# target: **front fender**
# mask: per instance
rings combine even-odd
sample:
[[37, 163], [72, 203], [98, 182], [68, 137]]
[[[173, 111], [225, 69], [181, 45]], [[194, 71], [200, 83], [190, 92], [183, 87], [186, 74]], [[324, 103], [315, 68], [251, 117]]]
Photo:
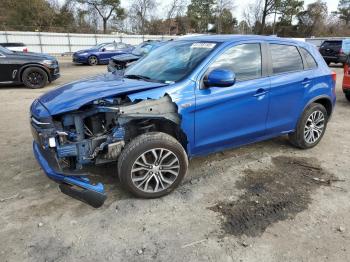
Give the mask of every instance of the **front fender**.
[[51, 78], [50, 74], [49, 69], [42, 65], [43, 64], [35, 63], [29, 63], [24, 65], [20, 68], [16, 78], [17, 81], [22, 82], [22, 75], [25, 69], [29, 67], [37, 67], [43, 69], [46, 73], [48, 77], [48, 80], [51, 81]]

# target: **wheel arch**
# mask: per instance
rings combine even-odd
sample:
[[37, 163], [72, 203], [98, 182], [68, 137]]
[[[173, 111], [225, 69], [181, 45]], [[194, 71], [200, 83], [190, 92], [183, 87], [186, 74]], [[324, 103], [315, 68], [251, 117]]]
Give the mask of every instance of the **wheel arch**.
[[331, 98], [327, 96], [319, 96], [310, 100], [304, 108], [303, 111], [304, 112], [307, 107], [311, 104], [313, 103], [317, 103], [323, 105], [325, 108], [327, 112], [329, 118], [332, 114], [334, 105], [333, 107], [333, 104]]
[[170, 120], [163, 118], [157, 118], [152, 121], [154, 122], [156, 127], [156, 131], [165, 133], [173, 137], [182, 145], [186, 152], [187, 154], [187, 147], [188, 141], [187, 136], [183, 130], [182, 130], [180, 125]]
[[18, 81], [23, 82], [22, 76], [23, 78], [23, 73], [25, 70], [26, 69], [31, 67], [35, 68], [34, 67], [42, 69], [46, 74], [48, 78], [49, 82], [51, 82], [51, 79], [49, 71], [45, 68], [45, 66], [38, 64], [33, 63], [29, 64], [26, 64], [21, 67], [19, 71], [18, 77]]
[[[148, 117], [140, 117], [138, 118], [131, 121], [133, 127], [142, 127], [138, 129], [138, 130], [142, 130], [142, 131], [129, 134], [132, 135], [128, 138], [131, 139], [131, 140], [140, 135], [145, 134], [151, 132], [159, 132], [167, 134], [171, 136], [177, 140], [182, 146], [187, 154], [187, 149], [188, 141], [187, 136], [183, 130], [181, 128], [180, 124], [174, 122], [174, 121], [167, 119], [163, 117], [150, 118]], [[147, 126], [151, 126], [154, 127], [150, 129], [144, 128], [145, 129], [142, 128], [143, 123], [147, 123]]]

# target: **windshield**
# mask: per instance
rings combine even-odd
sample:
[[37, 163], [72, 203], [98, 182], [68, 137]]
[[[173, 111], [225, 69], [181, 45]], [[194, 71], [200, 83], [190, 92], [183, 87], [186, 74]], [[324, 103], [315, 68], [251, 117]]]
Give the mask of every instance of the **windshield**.
[[178, 82], [188, 75], [217, 47], [218, 43], [212, 42], [186, 41], [174, 41], [176, 42], [169, 43], [156, 49], [137, 63], [127, 69], [124, 76], [131, 78], [147, 79], [150, 81], [154, 81], [166, 83]]
[[100, 44], [99, 44], [93, 47], [95, 49], [99, 49], [108, 44], [109, 43], [102, 43]]
[[144, 51], [144, 48], [148, 45], [143, 43], [139, 45], [135, 47], [135, 48], [132, 52], [133, 55], [139, 56], [143, 55]]
[[3, 54], [11, 54], [14, 53], [10, 50], [1, 46], [0, 47], [0, 52]]

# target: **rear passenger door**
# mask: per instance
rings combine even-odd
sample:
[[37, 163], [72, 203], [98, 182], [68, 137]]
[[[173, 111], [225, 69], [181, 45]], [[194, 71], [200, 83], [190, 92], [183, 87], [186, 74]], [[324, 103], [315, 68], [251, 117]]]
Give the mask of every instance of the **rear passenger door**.
[[271, 84], [270, 91], [270, 99], [269, 112], [267, 122], [267, 133], [270, 135], [274, 135], [290, 131], [295, 129], [299, 116], [304, 104], [304, 97], [309, 88], [312, 86], [312, 80], [314, 76], [312, 70], [304, 70], [303, 60], [298, 47], [293, 45], [285, 44], [270, 43], [269, 46], [270, 60], [269, 67]]

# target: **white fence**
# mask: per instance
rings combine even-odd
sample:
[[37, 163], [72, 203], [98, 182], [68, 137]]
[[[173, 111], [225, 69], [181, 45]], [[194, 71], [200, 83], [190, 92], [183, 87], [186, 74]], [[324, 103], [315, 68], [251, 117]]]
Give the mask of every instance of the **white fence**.
[[85, 49], [100, 43], [116, 41], [117, 42], [123, 42], [129, 44], [136, 45], [146, 40], [169, 40], [174, 38], [174, 36], [150, 35], [123, 35], [85, 34], [57, 33], [39, 32], [2, 31], [0, 31], [0, 43], [15, 42], [21, 42], [25, 44], [31, 52], [37, 52], [57, 54], [68, 52], [74, 52], [78, 50]]
[[[6, 31], [0, 31], [0, 43], [15, 42], [21, 42], [25, 44], [31, 52], [38, 52], [55, 54], [59, 54], [69, 52], [73, 52], [91, 47], [100, 43], [116, 41], [117, 42], [121, 41], [129, 44], [136, 45], [146, 40], [169, 40], [177, 37], [176, 36], [148, 35], [128, 35], [118, 34], [114, 35], [112, 34], [108, 35], [100, 34], [82, 34], [60, 33], [36, 32]], [[342, 38], [333, 38], [295, 38], [294, 39], [311, 43], [319, 47], [323, 41], [329, 39], [344, 39]]]

